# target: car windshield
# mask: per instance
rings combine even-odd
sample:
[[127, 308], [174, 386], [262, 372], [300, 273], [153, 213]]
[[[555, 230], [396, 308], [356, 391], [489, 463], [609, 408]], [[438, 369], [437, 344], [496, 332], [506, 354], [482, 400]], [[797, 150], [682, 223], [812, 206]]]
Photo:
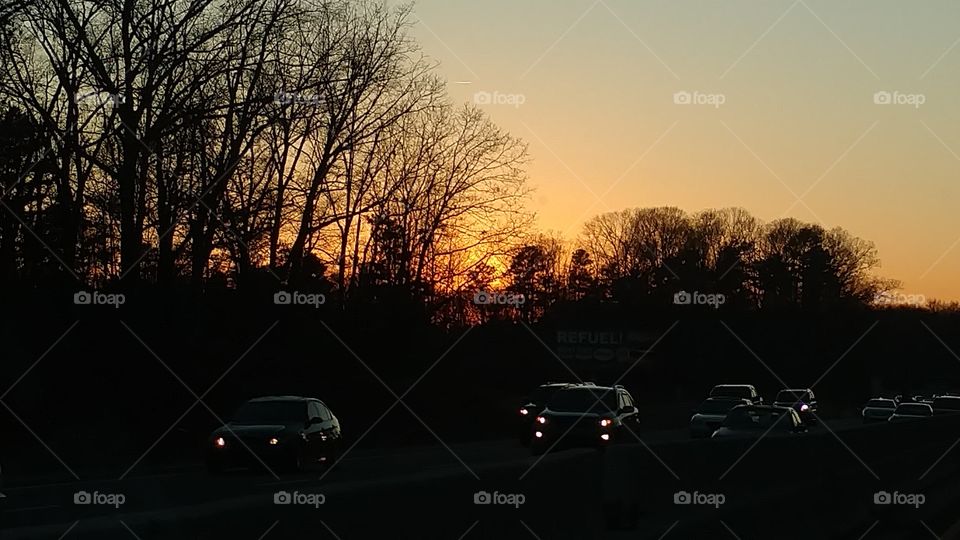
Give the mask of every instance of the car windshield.
[[742, 402], [735, 400], [705, 400], [698, 408], [696, 412], [702, 414], [726, 414], [735, 406], [743, 404]]
[[549, 399], [561, 389], [561, 387], [553, 386], [554, 387], [546, 386], [542, 386], [531, 392], [528, 398], [528, 402], [541, 405], [546, 403]]
[[765, 430], [771, 428], [775, 423], [778, 428], [787, 429], [794, 427], [793, 421], [789, 418], [783, 418], [790, 415], [790, 411], [773, 409], [757, 409], [744, 407], [731, 410], [728, 414], [724, 423], [724, 427], [735, 429], [748, 429]]
[[896, 412], [898, 414], [930, 415], [930, 409], [928, 405], [916, 403], [906, 403], [897, 407]]
[[711, 397], [715, 397], [724, 396], [728, 397], [749, 398], [752, 396], [749, 387], [743, 386], [716, 386], [710, 393]]
[[778, 393], [775, 402], [787, 402], [792, 403], [809, 401], [809, 396], [807, 392], [800, 390], [783, 390]]
[[260, 401], [256, 402], [248, 402], [239, 408], [233, 418], [233, 423], [244, 424], [280, 424], [305, 421], [306, 415], [306, 410], [304, 403], [296, 401]]
[[557, 392], [548, 403], [548, 408], [554, 411], [563, 412], [583, 412], [602, 413], [616, 411], [618, 407], [616, 391], [611, 389], [589, 388], [577, 388], [573, 389], [567, 389]]
[[891, 409], [895, 409], [896, 405], [893, 400], [879, 399], [872, 399], [867, 402], [866, 407], [875, 408]]

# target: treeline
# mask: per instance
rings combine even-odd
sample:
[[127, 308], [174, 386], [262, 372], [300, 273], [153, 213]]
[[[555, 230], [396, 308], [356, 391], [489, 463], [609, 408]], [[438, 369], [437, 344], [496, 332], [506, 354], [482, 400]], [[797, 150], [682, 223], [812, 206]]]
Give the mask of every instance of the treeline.
[[4, 194], [0, 216], [0, 279], [35, 286], [65, 280], [95, 287], [191, 284], [196, 291], [212, 286], [241, 287], [257, 282], [334, 289], [344, 301], [355, 292], [387, 284], [426, 296], [450, 293], [473, 268], [500, 253], [530, 225], [531, 215], [524, 210], [526, 147], [473, 107], [452, 105], [443, 82], [410, 36], [411, 7], [392, 8], [373, 0], [106, 0], [101, 2], [39, 0], [0, 7], [0, 179]]
[[690, 215], [674, 207], [628, 209], [599, 215], [587, 222], [580, 238], [572, 244], [556, 237], [546, 236], [517, 250], [507, 272], [508, 290], [525, 295], [525, 301], [515, 308], [526, 319], [537, 319], [559, 302], [582, 301], [603, 301], [662, 310], [686, 300], [694, 304], [707, 296], [713, 301], [700, 307], [715, 309], [794, 309], [817, 310], [862, 307], [874, 303], [879, 295], [899, 287], [896, 281], [878, 277], [874, 272], [881, 264], [874, 244], [854, 236], [840, 228], [828, 229], [787, 217], [765, 224], [742, 209], [707, 210]]
[[0, 14], [0, 283], [23, 290], [54, 284], [73, 288], [186, 290], [200, 294], [213, 288], [271, 292], [290, 288], [325, 293], [334, 307], [401, 306], [443, 325], [463, 325], [491, 319], [539, 319], [559, 303], [596, 301], [662, 309], [681, 291], [723, 297], [723, 309], [828, 309], [869, 304], [898, 283], [875, 277], [879, 261], [875, 246], [844, 231], [783, 219], [764, 224], [740, 209], [710, 210], [689, 216], [676, 208], [631, 209], [594, 216], [574, 241], [536, 233], [527, 207], [526, 144], [500, 129], [477, 107], [452, 103], [436, 70], [410, 35], [411, 7], [392, 8], [374, 0], [37, 0], [5, 3]]

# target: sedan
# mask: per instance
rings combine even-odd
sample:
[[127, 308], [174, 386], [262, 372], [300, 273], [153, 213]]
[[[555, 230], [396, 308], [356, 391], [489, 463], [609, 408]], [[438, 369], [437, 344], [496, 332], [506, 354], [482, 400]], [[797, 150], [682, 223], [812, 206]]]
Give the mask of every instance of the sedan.
[[888, 422], [894, 422], [931, 417], [933, 414], [933, 409], [930, 404], [924, 403], [901, 403], [895, 410], [893, 414], [889, 417]]
[[324, 403], [317, 399], [294, 396], [275, 396], [252, 399], [240, 407], [231, 421], [211, 434], [206, 447], [206, 462], [209, 471], [216, 473], [232, 466], [250, 466], [275, 464], [285, 469], [298, 471], [312, 464], [328, 462], [339, 453], [341, 438], [341, 428], [338, 420]]
[[805, 389], [785, 389], [780, 391], [777, 395], [773, 405], [780, 407], [790, 407], [797, 411], [803, 421], [809, 424], [816, 423], [816, 415], [818, 410], [816, 397], [811, 389], [807, 388]]
[[709, 438], [721, 425], [731, 409], [739, 405], [749, 405], [751, 401], [744, 399], [722, 398], [707, 398], [696, 410], [690, 420], [690, 436], [693, 438]]
[[791, 408], [781, 407], [749, 405], [742, 405], [733, 408], [727, 415], [720, 428], [713, 433], [712, 438], [715, 439], [741, 437], [753, 437], [787, 435], [804, 433], [808, 430], [795, 410]]
[[875, 398], [868, 401], [862, 409], [862, 417], [864, 423], [879, 422], [883, 422], [887, 421], [897, 408], [896, 400], [883, 398]]

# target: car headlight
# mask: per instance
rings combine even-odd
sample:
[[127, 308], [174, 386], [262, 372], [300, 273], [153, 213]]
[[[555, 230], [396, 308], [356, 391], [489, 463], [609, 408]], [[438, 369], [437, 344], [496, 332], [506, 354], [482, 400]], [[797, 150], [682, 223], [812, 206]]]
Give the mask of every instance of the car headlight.
[[542, 416], [538, 416], [535, 421], [541, 424], [545, 424], [547, 423], [547, 419], [546, 418]]
[[271, 445], [278, 445], [280, 441], [275, 437], [268, 439], [268, 443]]
[[613, 420], [604, 418], [606, 419], [601, 419], [599, 423], [601, 427], [605, 427], [609, 426], [613, 424]]
[[226, 446], [226, 442], [224, 438], [222, 437], [218, 437], [214, 439], [214, 445], [219, 448], [223, 448]]
[[800, 411], [807, 411], [810, 409], [809, 405], [805, 404], [802, 404], [800, 407]]

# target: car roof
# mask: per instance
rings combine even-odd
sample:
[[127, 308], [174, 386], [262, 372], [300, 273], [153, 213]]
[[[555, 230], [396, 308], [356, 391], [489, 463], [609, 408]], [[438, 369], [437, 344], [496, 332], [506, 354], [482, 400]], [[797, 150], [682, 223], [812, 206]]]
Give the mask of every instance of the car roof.
[[281, 396], [266, 396], [254, 398], [249, 400], [248, 402], [270, 402], [274, 401], [295, 402], [299, 402], [312, 401], [315, 399], [300, 396], [286, 395]]
[[780, 392], [784, 392], [805, 393], [803, 392], [810, 393], [811, 389], [807, 388], [788, 388], [780, 390]]
[[707, 398], [706, 397], [705, 402], [713, 402], [730, 401], [734, 401], [744, 403], [750, 403], [750, 399], [732, 396], [711, 396]]
[[622, 390], [623, 388], [619, 386], [609, 387], [611, 386], [603, 386], [597, 385], [593, 383], [584, 383], [582, 384], [577, 384], [569, 385], [569, 387], [564, 389], [566, 390], [581, 389], [598, 390], [606, 392], [609, 391], [613, 391]]
[[714, 388], [727, 387], [751, 387], [752, 389], [753, 385], [751, 384], [719, 384], [714, 386]]

